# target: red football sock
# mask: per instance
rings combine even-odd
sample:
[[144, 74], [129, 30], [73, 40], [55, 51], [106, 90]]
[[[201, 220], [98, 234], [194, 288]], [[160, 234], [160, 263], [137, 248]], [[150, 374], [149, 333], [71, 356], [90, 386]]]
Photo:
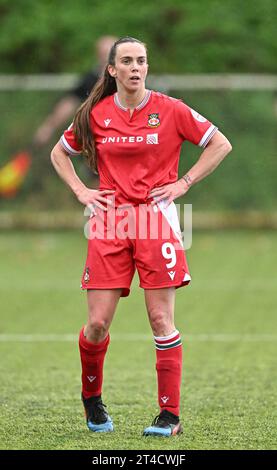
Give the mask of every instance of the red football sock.
[[84, 335], [84, 329], [82, 328], [79, 338], [79, 347], [81, 360], [82, 370], [82, 394], [85, 399], [89, 398], [93, 396], [97, 396], [101, 395], [102, 391], [103, 375], [103, 369], [105, 356], [107, 351], [110, 340], [109, 334], [101, 343], [95, 344], [88, 341]]
[[156, 356], [157, 360], [156, 365], [158, 385], [158, 398], [160, 410], [167, 410], [176, 415], [179, 416], [180, 410], [180, 396], [182, 367], [182, 346], [179, 332], [176, 330], [171, 335], [164, 337], [154, 337], [156, 346]]

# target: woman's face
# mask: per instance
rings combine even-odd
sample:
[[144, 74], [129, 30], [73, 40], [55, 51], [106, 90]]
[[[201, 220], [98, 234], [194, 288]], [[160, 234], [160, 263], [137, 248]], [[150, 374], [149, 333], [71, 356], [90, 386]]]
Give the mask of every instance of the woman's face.
[[110, 74], [116, 79], [117, 87], [118, 90], [124, 90], [130, 93], [140, 90], [145, 88], [145, 82], [148, 69], [146, 49], [142, 44], [129, 42], [118, 45], [116, 50], [115, 65], [109, 65], [108, 69]]

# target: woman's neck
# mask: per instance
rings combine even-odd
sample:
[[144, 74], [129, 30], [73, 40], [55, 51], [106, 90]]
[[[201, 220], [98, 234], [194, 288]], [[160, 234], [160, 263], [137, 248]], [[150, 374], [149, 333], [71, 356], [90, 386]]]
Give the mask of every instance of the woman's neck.
[[128, 109], [133, 110], [142, 102], [146, 94], [147, 90], [144, 88], [130, 93], [125, 90], [122, 90], [118, 89], [118, 98], [122, 106]]

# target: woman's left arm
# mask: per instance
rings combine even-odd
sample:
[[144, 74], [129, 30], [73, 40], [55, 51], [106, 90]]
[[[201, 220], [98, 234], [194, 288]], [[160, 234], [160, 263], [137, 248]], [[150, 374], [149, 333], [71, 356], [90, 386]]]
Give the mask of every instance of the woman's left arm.
[[216, 168], [232, 149], [230, 142], [228, 140], [221, 132], [217, 131], [211, 139], [195, 164], [187, 173], [176, 182], [155, 188], [149, 193], [148, 198], [155, 197], [155, 200], [151, 203], [154, 204], [163, 199], [167, 199], [167, 206], [175, 199], [187, 193], [187, 192], [191, 186], [197, 183], [214, 171]]

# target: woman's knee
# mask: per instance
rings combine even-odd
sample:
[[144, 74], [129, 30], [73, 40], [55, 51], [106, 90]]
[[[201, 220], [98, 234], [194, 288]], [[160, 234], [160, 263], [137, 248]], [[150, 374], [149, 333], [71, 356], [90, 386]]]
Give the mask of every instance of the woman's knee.
[[85, 328], [85, 335], [89, 341], [98, 343], [104, 340], [108, 333], [110, 325], [112, 321], [115, 311], [118, 302], [121, 294], [121, 289], [115, 289], [111, 290], [88, 290], [88, 317], [87, 324]]
[[85, 328], [85, 335], [89, 341], [96, 342], [100, 342], [104, 340], [108, 333], [110, 324], [105, 318], [98, 317], [100, 318], [89, 316], [86, 327]]
[[149, 313], [149, 317], [152, 330], [154, 335], [157, 336], [166, 336], [170, 334], [174, 331], [174, 324], [172, 320], [171, 315], [167, 311], [159, 309], [152, 309]]

